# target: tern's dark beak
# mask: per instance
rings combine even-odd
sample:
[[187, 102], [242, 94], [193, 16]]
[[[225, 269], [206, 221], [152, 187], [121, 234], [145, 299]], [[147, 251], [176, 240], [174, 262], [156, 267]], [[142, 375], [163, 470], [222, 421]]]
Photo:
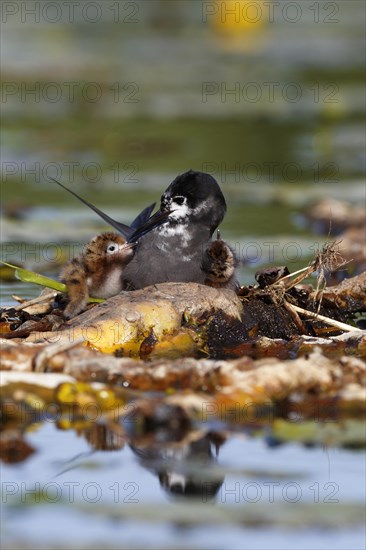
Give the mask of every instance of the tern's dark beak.
[[171, 212], [169, 211], [164, 211], [158, 210], [155, 214], [148, 219], [146, 223], [139, 227], [128, 240], [132, 241], [140, 238], [147, 233], [166, 222]]

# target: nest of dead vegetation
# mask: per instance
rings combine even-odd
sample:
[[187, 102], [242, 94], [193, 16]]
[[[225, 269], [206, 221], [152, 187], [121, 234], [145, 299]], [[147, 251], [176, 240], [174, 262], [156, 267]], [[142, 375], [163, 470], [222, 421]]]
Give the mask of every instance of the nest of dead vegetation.
[[[64, 347], [72, 347], [78, 342], [105, 353], [112, 353], [118, 356], [151, 359], [158, 357], [180, 357], [184, 356], [222, 358], [270, 355], [284, 358], [293, 354], [300, 336], [328, 338], [339, 336], [345, 332], [353, 334], [363, 332], [353, 323], [358, 313], [366, 311], [366, 272], [335, 287], [326, 287], [326, 273], [346, 264], [339, 252], [337, 242], [324, 244], [307, 267], [291, 274], [286, 267], [273, 267], [256, 273], [257, 285], [240, 288], [239, 296], [230, 290], [212, 288], [194, 283], [166, 283], [152, 286], [138, 291], [124, 292], [100, 304], [90, 306], [89, 310], [67, 322], [63, 315], [64, 299], [57, 291], [47, 289], [37, 298], [26, 302], [16, 297], [21, 303], [15, 307], [2, 309], [0, 327], [2, 338], [16, 342], [57, 342]], [[303, 282], [312, 274], [318, 275], [315, 288]], [[260, 342], [267, 338], [264, 348]]]

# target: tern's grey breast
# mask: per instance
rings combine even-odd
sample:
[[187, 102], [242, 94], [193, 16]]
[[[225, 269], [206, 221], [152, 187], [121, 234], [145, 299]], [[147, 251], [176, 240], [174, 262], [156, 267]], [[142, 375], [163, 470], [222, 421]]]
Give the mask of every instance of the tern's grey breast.
[[138, 289], [150, 285], [165, 282], [193, 282], [204, 283], [204, 275], [201, 269], [203, 247], [198, 246], [187, 246], [179, 236], [170, 236], [168, 238], [158, 235], [153, 231], [141, 239], [135, 253], [134, 257], [128, 265], [124, 268], [123, 278], [126, 288], [133, 288]]

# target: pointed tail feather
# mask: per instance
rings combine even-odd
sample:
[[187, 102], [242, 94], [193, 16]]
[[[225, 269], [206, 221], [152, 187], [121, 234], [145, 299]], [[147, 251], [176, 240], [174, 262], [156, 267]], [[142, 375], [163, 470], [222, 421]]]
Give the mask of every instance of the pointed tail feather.
[[124, 236], [125, 238], [129, 239], [134, 233], [134, 228], [132, 228], [127, 225], [117, 221], [112, 218], [92, 204], [85, 199], [81, 197], [76, 193], [52, 177], [49, 178], [67, 191], [73, 195], [84, 204], [95, 212], [104, 220], [108, 223]]

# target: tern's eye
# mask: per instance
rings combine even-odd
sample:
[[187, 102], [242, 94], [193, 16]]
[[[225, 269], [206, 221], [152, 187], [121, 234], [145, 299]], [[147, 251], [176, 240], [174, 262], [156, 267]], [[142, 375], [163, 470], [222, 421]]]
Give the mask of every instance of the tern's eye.
[[107, 253], [110, 254], [114, 253], [118, 248], [117, 244], [112, 244], [108, 245], [107, 249]]
[[181, 196], [177, 196], [173, 198], [173, 202], [179, 205], [183, 205], [185, 201], [185, 197]]

